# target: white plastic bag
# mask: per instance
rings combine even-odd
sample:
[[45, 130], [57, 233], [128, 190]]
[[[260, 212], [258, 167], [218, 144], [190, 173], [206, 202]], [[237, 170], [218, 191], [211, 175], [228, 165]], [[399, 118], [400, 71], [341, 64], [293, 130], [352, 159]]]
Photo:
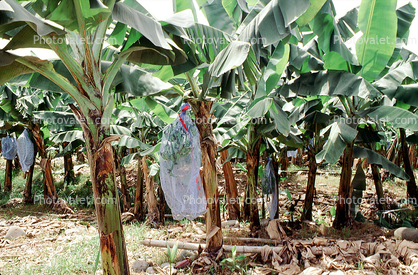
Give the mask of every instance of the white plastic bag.
[[277, 211], [278, 194], [277, 190], [276, 177], [275, 177], [273, 164], [271, 159], [269, 158], [264, 170], [261, 185], [264, 197], [265, 204], [269, 212], [271, 220], [272, 218], [273, 220], [275, 216]]
[[11, 160], [15, 159], [17, 152], [17, 148], [16, 139], [13, 137], [7, 136], [2, 138], [1, 143], [2, 150], [2, 154], [7, 160]]
[[186, 112], [191, 106], [186, 103], [181, 106], [181, 112], [178, 117], [164, 129], [160, 149], [160, 173], [161, 185], [168, 205], [172, 211], [174, 219], [179, 220], [186, 218], [192, 220], [206, 212], [207, 203], [200, 175], [201, 160], [200, 137], [197, 127]]
[[25, 129], [22, 133], [17, 140], [17, 150], [19, 158], [20, 163], [22, 168], [22, 171], [25, 172], [29, 171], [30, 168], [34, 161], [34, 146], [28, 134], [27, 129]]

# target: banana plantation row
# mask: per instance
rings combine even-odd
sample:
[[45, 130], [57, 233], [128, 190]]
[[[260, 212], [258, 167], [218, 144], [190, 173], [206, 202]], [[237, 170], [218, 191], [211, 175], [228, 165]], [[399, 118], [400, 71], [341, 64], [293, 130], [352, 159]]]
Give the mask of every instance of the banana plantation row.
[[[353, 218], [348, 201], [360, 186], [352, 186], [352, 170], [354, 158], [366, 159], [371, 168], [378, 198], [383, 198], [379, 167], [406, 181], [408, 198], [417, 200], [418, 194], [409, 153], [409, 145], [418, 143], [418, 117], [415, 113], [418, 103], [416, 95], [418, 73], [417, 56], [404, 48], [416, 10], [409, 4], [396, 9], [397, 0], [376, 1], [362, 0], [361, 5], [337, 19], [333, 0], [279, 1], [275, 0], [245, 1], [197, 0], [198, 10], [191, 0], [173, 0], [174, 15], [158, 22], [141, 4], [133, 0], [84, 1], [80, 0], [17, 2], [13, 0], [1, 0], [0, 5], [0, 35], [6, 42], [0, 52], [1, 115], [3, 133], [21, 134], [24, 128], [28, 129], [36, 146], [44, 178], [44, 196], [54, 202], [58, 199], [51, 171], [51, 159], [48, 153], [48, 146], [60, 146], [61, 150], [57, 157], [65, 157], [66, 181], [72, 178], [71, 155], [83, 145], [87, 155], [95, 201], [119, 198], [115, 181], [116, 169], [121, 176], [121, 188], [124, 208], [130, 208], [133, 200], [136, 215], [142, 214], [143, 179], [147, 188], [148, 220], [161, 222], [154, 186], [154, 179], [159, 180], [159, 154], [162, 130], [177, 117], [183, 102], [188, 102], [199, 133], [202, 167], [201, 176], [207, 201], [207, 252], [215, 252], [222, 247], [222, 239], [216, 159], [220, 155], [225, 176], [229, 205], [229, 218], [249, 217], [251, 230], [255, 232], [260, 228], [259, 213], [256, 201], [260, 155], [271, 158], [277, 186], [279, 164], [286, 150], [302, 149], [308, 157], [309, 173], [302, 219], [311, 220], [316, 170], [320, 163], [334, 164], [341, 159], [341, 175], [334, 227], [347, 226]], [[95, 203], [104, 274], [129, 274], [129, 270], [120, 214], [120, 205]], [[229, 160], [245, 157], [247, 173], [246, 197], [249, 202], [240, 212], [237, 190]], [[135, 158], [139, 160], [136, 198], [129, 199], [123, 167]], [[15, 55], [12, 50], [34, 48], [49, 49], [56, 57], [45, 61], [33, 55]], [[31, 188], [32, 165], [23, 197], [32, 202]], [[11, 178], [7, 177], [5, 190], [11, 190]], [[202, 13], [208, 24], [199, 23]], [[384, 38], [386, 43], [375, 43], [378, 38]]]

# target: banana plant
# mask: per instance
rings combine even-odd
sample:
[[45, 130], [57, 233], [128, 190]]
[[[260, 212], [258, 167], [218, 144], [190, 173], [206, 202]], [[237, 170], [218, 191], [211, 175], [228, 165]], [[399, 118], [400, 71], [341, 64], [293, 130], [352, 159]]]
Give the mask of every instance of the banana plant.
[[[291, 6], [287, 3], [276, 1], [259, 1], [256, 5], [248, 6], [244, 2], [238, 3], [232, 2], [227, 5], [221, 1], [201, 1], [199, 4], [209, 23], [214, 25], [219, 30], [212, 30], [195, 23], [186, 29], [191, 41], [186, 41], [189, 48], [198, 50], [188, 52], [191, 67], [177, 66], [162, 70], [163, 73], [156, 73], [161, 77], [172, 77], [184, 72], [190, 86], [187, 90], [184, 97], [192, 106], [197, 120], [204, 121], [207, 125], [198, 125], [201, 138], [202, 157], [204, 169], [204, 182], [209, 188], [204, 189], [211, 191], [206, 197], [217, 202], [216, 173], [213, 157], [217, 151], [213, 136], [212, 125], [207, 123], [211, 120], [210, 110], [213, 104], [209, 98], [219, 98], [231, 99], [233, 95], [238, 95], [244, 91], [252, 90], [251, 104], [264, 99], [275, 85], [283, 69], [288, 51], [287, 42], [295, 35], [299, 33], [295, 20], [300, 17], [305, 21], [310, 21], [318, 10], [316, 6], [310, 9], [311, 1], [301, 1], [297, 7]], [[249, 147], [251, 160], [258, 149], [259, 139], [254, 127], [249, 126], [248, 134], [250, 138]], [[219, 206], [215, 204], [209, 204], [208, 210], [211, 214], [212, 222], [207, 224], [209, 233], [212, 224], [220, 228]], [[263, 80], [259, 81], [265, 61], [275, 52], [276, 59], [266, 71]], [[255, 166], [249, 170], [250, 194], [255, 199], [255, 191], [254, 172]], [[255, 221], [251, 223], [255, 232], [258, 227], [258, 211], [250, 211]], [[221, 233], [218, 228], [217, 234], [212, 236], [216, 243], [215, 247], [219, 248], [221, 244]], [[175, 5], [177, 11], [184, 11], [185, 7], [180, 0]], [[271, 99], [267, 99], [259, 104], [265, 104], [268, 112], [271, 105]], [[192, 9], [189, 17], [196, 16], [196, 11]], [[257, 210], [254, 202], [251, 207]], [[213, 242], [208, 239], [208, 246]], [[222, 37], [226, 40], [220, 41]], [[210, 43], [200, 43], [206, 41]]]
[[[139, 159], [138, 171], [142, 171], [138, 179], [144, 178], [147, 193], [148, 215], [147, 223], [158, 226], [164, 223], [164, 213], [160, 213], [154, 188], [154, 182], [158, 175], [159, 164], [155, 163], [148, 167], [148, 163], [152, 158], [157, 163], [159, 158], [154, 150], [149, 154], [148, 161], [146, 152], [159, 146], [158, 137], [161, 131], [166, 124], [164, 121], [168, 117], [164, 117], [162, 110], [172, 110], [165, 105], [177, 105], [178, 110], [182, 98], [175, 98], [168, 100], [164, 97], [160, 97], [152, 98], [151, 97], [134, 99], [120, 105], [115, 111], [118, 110], [118, 119], [122, 119], [119, 111], [129, 112], [134, 119], [129, 127], [131, 132], [130, 136], [125, 136], [115, 143], [120, 148], [126, 148], [140, 150], [125, 156], [121, 159], [120, 167], [122, 167], [130, 162], [133, 158], [138, 157]], [[135, 199], [135, 211], [138, 217], [140, 216], [138, 206], [143, 204], [142, 194], [138, 194]], [[162, 204], [164, 200], [163, 195], [159, 191], [159, 203]], [[136, 186], [139, 193], [143, 185], [142, 180]], [[162, 119], [159, 118], [156, 113], [161, 115]]]
[[[331, 1], [327, 1], [308, 26], [314, 33], [305, 37], [315, 45], [314, 50], [310, 49], [310, 54], [320, 59], [326, 72], [319, 69], [319, 73], [310, 73], [306, 75], [302, 73], [315, 69], [309, 64], [305, 68], [299, 64], [299, 78], [283, 90], [285, 97], [290, 95], [288, 87], [292, 86], [291, 90], [302, 95], [328, 95], [337, 100], [343, 113], [344, 121], [337, 121], [322, 131], [323, 135], [330, 130], [328, 140], [323, 149], [316, 157], [317, 162], [324, 160], [333, 164], [343, 153], [343, 163], [340, 181], [339, 198], [337, 202], [337, 213], [334, 222], [336, 228], [350, 223], [350, 207], [347, 202], [350, 195], [351, 173], [354, 151], [358, 155], [368, 155], [358, 153], [367, 149], [353, 146], [358, 133], [351, 128], [357, 129], [361, 123], [352, 123], [360, 117], [358, 112], [369, 107], [381, 94], [368, 83], [380, 78], [387, 69], [387, 65], [393, 63], [393, 56], [397, 59], [400, 53], [395, 51], [397, 33], [399, 29], [398, 35], [405, 35], [405, 29], [409, 28], [412, 19], [402, 12], [398, 12], [400, 24], [398, 29], [398, 17], [395, 9], [396, 1], [390, 1], [383, 3], [377, 3], [373, 1], [363, 0], [359, 9], [341, 18], [341, 24], [335, 20], [335, 11]], [[357, 41], [355, 55], [351, 50], [347, 43], [344, 43], [344, 37], [351, 38], [360, 29], [364, 35]], [[387, 43], [377, 45], [370, 40], [386, 37]], [[398, 172], [398, 176], [405, 178], [405, 174]], [[363, 83], [364, 87], [359, 87], [358, 83]], [[391, 12], [386, 8], [391, 5]], [[386, 19], [383, 27], [382, 18]], [[357, 84], [353, 82], [358, 76]], [[381, 162], [380, 158], [373, 161]], [[348, 82], [353, 89], [349, 89]]]
[[320, 131], [330, 124], [330, 120], [332, 119], [333, 111], [327, 103], [329, 102], [330, 98], [329, 96], [320, 96], [316, 97], [296, 98], [287, 104], [292, 108], [289, 117], [290, 125], [295, 125], [300, 130], [300, 134], [298, 136], [303, 142], [303, 146], [306, 150], [308, 155], [308, 168], [309, 170], [305, 198], [301, 220], [312, 220], [312, 209], [314, 194], [317, 167], [318, 167], [315, 156], [321, 151], [325, 141], [324, 137], [320, 135]]
[[418, 196], [415, 177], [410, 163], [409, 152], [407, 141], [409, 140], [413, 145], [415, 133], [407, 137], [407, 130], [412, 131], [417, 131], [415, 124], [417, 116], [416, 114], [417, 103], [413, 96], [416, 88], [416, 77], [414, 68], [417, 64], [416, 61], [405, 60], [392, 70], [380, 80], [374, 84], [390, 99], [395, 102], [384, 101], [380, 107], [370, 110], [368, 115], [378, 123], [383, 124], [399, 132], [398, 134], [400, 141], [400, 151], [404, 165], [405, 170], [409, 177], [407, 181], [407, 194], [409, 199], [416, 200]]
[[[139, 4], [132, 1], [118, 2], [111, 0], [102, 2], [98, 0], [87, 2], [79, 0], [68, 0], [55, 3], [38, 0], [24, 5], [38, 14], [35, 16], [14, 0], [1, 1], [0, 16], [7, 19], [2, 21], [0, 35], [9, 41], [0, 52], [0, 57], [3, 61], [0, 67], [0, 85], [24, 74], [32, 74], [26, 85], [55, 92], [65, 92], [73, 98], [76, 104], [68, 104], [82, 127], [90, 168], [100, 237], [103, 274], [129, 274], [128, 262], [122, 227], [115, 178], [113, 154], [110, 142], [119, 137], [110, 135], [110, 120], [114, 105], [113, 92], [125, 92], [137, 95], [150, 95], [171, 89], [171, 85], [163, 82], [133, 64], [156, 61], [171, 64], [182, 52], [168, 35], [159, 22], [147, 15], [146, 10]], [[9, 51], [23, 48], [45, 48], [53, 51], [59, 57], [57, 61], [44, 60], [31, 56], [16, 56]], [[111, 55], [111, 61], [103, 60], [102, 54], [107, 54], [105, 42], [109, 26], [113, 27], [112, 45], [123, 45]], [[54, 22], [54, 25], [47, 23], [45, 19]], [[119, 39], [113, 39], [117, 32]], [[147, 45], [155, 45], [158, 50]]]
[[[52, 174], [51, 163], [51, 159], [48, 155], [47, 149], [51, 144], [50, 131], [57, 127], [58, 123], [46, 123], [41, 120], [38, 114], [44, 114], [49, 112], [49, 110], [54, 109], [58, 106], [61, 100], [61, 94], [54, 94], [50, 92], [42, 91], [35, 89], [30, 89], [22, 87], [10, 86], [5, 85], [2, 95], [2, 102], [0, 108], [4, 111], [10, 114], [8, 122], [20, 127], [14, 127], [20, 134], [23, 126], [29, 129], [34, 143], [36, 144], [36, 152], [41, 158], [41, 167], [43, 175], [44, 201], [49, 204], [53, 204], [58, 198]], [[31, 191], [32, 180], [31, 180], [33, 168], [30, 168], [23, 196], [25, 202], [29, 203], [33, 202]], [[62, 118], [59, 113], [56, 116]], [[13, 128], [8, 131], [14, 131]]]

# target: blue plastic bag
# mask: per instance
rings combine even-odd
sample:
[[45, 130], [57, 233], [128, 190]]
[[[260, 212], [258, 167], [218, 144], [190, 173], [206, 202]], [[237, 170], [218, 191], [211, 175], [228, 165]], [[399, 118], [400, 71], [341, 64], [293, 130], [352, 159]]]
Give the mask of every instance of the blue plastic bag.
[[12, 137], [8, 136], [4, 137], [3, 137], [1, 141], [2, 150], [2, 154], [7, 160], [11, 160], [15, 159], [17, 152], [17, 146], [16, 139]]
[[179, 220], [186, 218], [192, 220], [206, 212], [207, 203], [200, 174], [201, 161], [200, 136], [197, 127], [186, 112], [191, 106], [187, 103], [181, 106], [181, 112], [177, 118], [163, 130], [162, 139], [160, 149], [160, 173], [161, 185], [168, 205], [172, 211], [174, 219]]
[[22, 168], [22, 171], [25, 172], [29, 171], [30, 168], [34, 161], [34, 146], [28, 134], [27, 129], [25, 129], [22, 133], [17, 140], [17, 150], [19, 158], [20, 163]]

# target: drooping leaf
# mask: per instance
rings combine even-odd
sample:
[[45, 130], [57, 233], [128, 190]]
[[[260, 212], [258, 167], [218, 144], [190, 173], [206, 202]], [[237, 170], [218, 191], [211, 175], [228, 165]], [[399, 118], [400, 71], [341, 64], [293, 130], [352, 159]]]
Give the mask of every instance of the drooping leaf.
[[[358, 166], [357, 164], [356, 172], [351, 184], [353, 188], [353, 189], [362, 190], [366, 190], [366, 177], [363, 169], [361, 165], [361, 162], [359, 162]], [[360, 146], [359, 148], [361, 148]]]
[[[392, 98], [395, 96], [391, 93], [397, 92], [395, 90], [400, 86], [401, 86], [403, 82], [406, 78], [417, 79], [418, 75], [416, 75], [415, 68], [418, 68], [418, 64], [417, 60], [412, 62], [404, 63], [390, 71], [380, 79], [372, 84], [381, 90], [386, 94]], [[409, 85], [404, 85], [407, 87]], [[415, 86], [410, 86], [413, 87]]]
[[273, 118], [273, 122], [275, 126], [275, 129], [284, 136], [286, 137], [289, 135], [290, 131], [290, 125], [287, 114], [283, 111], [281, 107], [277, 102], [275, 99], [269, 110], [269, 114], [270, 118]]
[[[239, 34], [239, 40], [251, 43], [254, 47], [267, 46], [276, 43], [290, 34], [290, 25], [310, 7], [311, 3], [307, 0], [298, 1], [297, 6], [293, 2], [273, 0], [266, 4], [262, 1], [259, 2], [260, 6], [252, 9], [250, 13], [240, 26], [237, 31]], [[257, 57], [259, 54], [259, 50], [255, 50]]]
[[[193, 68], [201, 63], [211, 64], [217, 55], [229, 44], [230, 38], [228, 34], [222, 31], [211, 26], [204, 25], [199, 23], [197, 23], [186, 29], [189, 39], [194, 42], [188, 46], [194, 51], [197, 51], [197, 55], [193, 52], [188, 55], [190, 64], [193, 64]], [[177, 67], [173, 67], [174, 74], [177, 75], [179, 70]], [[181, 72], [185, 72], [183, 68]], [[189, 70], [192, 68], [188, 68]]]
[[345, 148], [347, 143], [351, 143], [355, 138], [357, 134], [356, 130], [346, 124], [344, 120], [341, 120], [330, 125], [330, 127], [323, 129], [326, 131], [330, 129], [330, 132], [327, 141], [320, 152], [315, 156], [318, 163], [322, 162], [324, 159], [328, 163], [332, 164], [338, 161], [343, 152]]
[[417, 107], [418, 105], [418, 96], [417, 98], [418, 90], [418, 84], [411, 84], [409, 85], [401, 85], [394, 89], [390, 89], [384, 90], [382, 91], [391, 99], [395, 98], [398, 102], [400, 102], [413, 106]]
[[284, 85], [279, 89], [279, 93], [285, 97], [294, 97], [294, 95], [305, 96], [318, 96], [322, 95], [333, 96], [341, 95], [348, 96], [357, 96], [363, 98], [376, 99], [381, 93], [377, 90], [367, 81], [361, 77], [348, 72], [332, 72], [320, 71], [322, 72], [303, 74], [300, 77], [289, 84]]
[[224, 123], [228, 124], [235, 125], [236, 118], [241, 114], [249, 101], [249, 100], [244, 93], [242, 96], [235, 98], [232, 99], [232, 102], [228, 102], [224, 103], [216, 102], [213, 105], [211, 112], [213, 112], [215, 116], [217, 119], [217, 125], [220, 126], [224, 124]]
[[64, 143], [65, 142], [69, 142], [69, 143], [73, 142], [77, 140], [80, 140], [84, 142], [83, 132], [80, 130], [73, 130], [69, 131], [66, 131], [55, 134], [51, 137], [52, 142], [58, 144]]
[[66, 112], [52, 111], [34, 111], [33, 114], [34, 118], [41, 121], [44, 121], [44, 123], [49, 124], [69, 125], [77, 127], [81, 127], [75, 116], [73, 113]]
[[397, 37], [402, 39], [407, 38], [409, 34], [409, 30], [412, 22], [415, 17], [415, 8], [410, 4], [412, 3], [409, 3], [396, 10], [397, 18], [398, 18], [397, 31]]
[[[0, 36], [2, 36], [8, 31], [27, 24], [31, 24], [32, 28], [41, 36], [51, 34], [56, 34], [61, 35], [66, 32], [45, 22], [32, 14], [22, 6], [16, 1], [12, 0], [4, 0], [5, 4], [0, 9]], [[13, 11], [9, 11], [11, 7]]]
[[[155, 95], [169, 90], [173, 85], [166, 83], [155, 77], [150, 73], [144, 70], [137, 66], [122, 65], [112, 82], [111, 87], [115, 87], [115, 92], [123, 92], [131, 94], [136, 96], [140, 96]], [[106, 70], [111, 64], [110, 62], [106, 61], [102, 61], [102, 71]]]
[[70, 153], [74, 152], [77, 148], [86, 143], [85, 142], [85, 141], [80, 139], [76, 139], [68, 144], [62, 151], [54, 156], [54, 158], [57, 158], [62, 157], [67, 154]]
[[[5, 50], [10, 50], [26, 48], [44, 48], [49, 49], [50, 47], [49, 46], [41, 36], [33, 29], [28, 25], [23, 28], [16, 34], [15, 34], [7, 45], [2, 49]], [[61, 37], [55, 38], [57, 42], [62, 40], [57, 40], [60, 39], [64, 39], [64, 36], [59, 36]], [[53, 41], [53, 39], [50, 40]]]
[[409, 129], [414, 131], [418, 131], [418, 115], [415, 114], [407, 110], [398, 107], [392, 106], [382, 106], [371, 112], [367, 115], [373, 120], [378, 123], [382, 123], [389, 124], [393, 127], [398, 128], [402, 128]]
[[154, 146], [150, 147], [149, 149], [145, 150], [139, 154], [141, 155], [139, 156], [144, 156], [154, 154], [158, 152], [159, 152], [161, 143], [159, 143]]
[[136, 10], [121, 2], [117, 2], [114, 7], [112, 14], [113, 19], [115, 20], [133, 27], [140, 33], [143, 35], [156, 46], [160, 47], [164, 49], [171, 50], [170, 46], [166, 40], [162, 29], [161, 24], [151, 18]]
[[133, 148], [140, 148], [141, 150], [145, 150], [149, 148], [151, 146], [149, 145], [148, 145], [135, 138], [128, 136], [123, 136], [115, 143], [120, 147], [124, 147], [132, 149]]
[[230, 70], [236, 67], [241, 65], [246, 59], [250, 49], [250, 44], [245, 42], [236, 41], [232, 41], [229, 45], [218, 54], [213, 62], [209, 67], [209, 73], [211, 77], [218, 77]]
[[118, 125], [110, 125], [110, 131], [111, 135], [127, 135], [131, 134], [131, 132], [128, 128]]
[[375, 164], [387, 170], [392, 174], [404, 180], [408, 180], [409, 176], [405, 173], [405, 171], [393, 163], [383, 156], [378, 153], [367, 148], [355, 146], [353, 154], [354, 158], [367, 158], [369, 163], [371, 164]]
[[19, 58], [18, 56], [10, 54], [11, 53], [0, 51], [0, 85], [2, 85], [11, 80], [21, 75], [27, 74], [35, 72], [34, 70], [16, 61], [17, 58]]

